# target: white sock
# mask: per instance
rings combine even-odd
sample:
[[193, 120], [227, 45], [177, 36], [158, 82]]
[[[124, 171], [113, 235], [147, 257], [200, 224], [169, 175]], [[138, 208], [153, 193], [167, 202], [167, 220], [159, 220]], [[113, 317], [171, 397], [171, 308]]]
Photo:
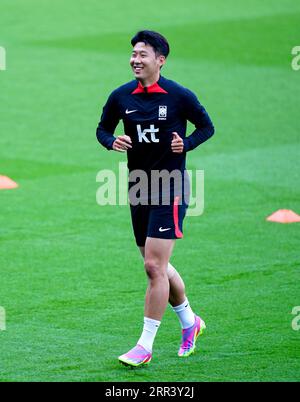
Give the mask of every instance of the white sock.
[[144, 318], [144, 325], [142, 334], [140, 338], [137, 343], [138, 344], [144, 347], [147, 351], [151, 353], [155, 337], [161, 322], [156, 320], [145, 317]]
[[185, 329], [190, 327], [194, 325], [195, 321], [195, 316], [189, 304], [188, 299], [186, 299], [181, 305], [174, 307], [173, 306], [173, 310], [177, 315], [180, 321], [182, 329]]

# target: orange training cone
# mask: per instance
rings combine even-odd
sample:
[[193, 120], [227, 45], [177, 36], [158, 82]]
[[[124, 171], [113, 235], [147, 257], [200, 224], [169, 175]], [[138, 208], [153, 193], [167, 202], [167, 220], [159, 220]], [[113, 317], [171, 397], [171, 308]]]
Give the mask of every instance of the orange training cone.
[[277, 211], [268, 217], [266, 219], [269, 221], [281, 223], [289, 223], [300, 222], [300, 216], [291, 210], [288, 210], [282, 209]]
[[1, 176], [0, 174], [0, 190], [3, 189], [13, 189], [18, 187], [18, 184], [9, 178], [5, 176]]

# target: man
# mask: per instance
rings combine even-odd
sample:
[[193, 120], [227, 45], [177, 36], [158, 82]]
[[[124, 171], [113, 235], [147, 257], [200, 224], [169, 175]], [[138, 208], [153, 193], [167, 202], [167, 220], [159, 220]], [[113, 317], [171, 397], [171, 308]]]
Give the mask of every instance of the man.
[[[100, 122], [97, 129], [97, 137], [100, 143], [109, 150], [127, 153], [129, 173], [129, 190], [134, 188], [130, 174], [137, 170], [145, 172], [149, 179], [153, 172], [180, 172], [184, 183], [186, 152], [192, 150], [212, 136], [214, 132], [214, 128], [208, 115], [193, 93], [180, 85], [161, 76], [160, 72], [169, 53], [169, 44], [163, 36], [154, 31], [140, 31], [130, 40], [133, 47], [130, 63], [135, 79], [113, 91], [104, 107]], [[186, 211], [187, 204], [181, 184], [177, 181], [178, 186], [172, 182], [169, 188], [169, 202], [167, 203], [162, 195], [163, 189], [150, 190], [151, 194], [138, 204], [130, 197], [132, 223], [136, 242], [144, 259], [144, 264], [148, 279], [148, 287], [146, 291], [144, 325], [142, 334], [135, 347], [118, 358], [121, 363], [135, 367], [148, 364], [152, 358], [153, 342], [169, 300], [180, 321], [182, 329], [182, 342], [178, 353], [179, 357], [186, 357], [194, 353], [196, 340], [206, 327], [204, 321], [193, 312], [186, 297], [184, 282], [176, 270], [169, 262], [176, 239], [182, 238], [182, 226]], [[113, 134], [120, 120], [123, 120], [125, 134], [116, 138]], [[186, 137], [187, 121], [193, 122], [196, 129], [190, 136]], [[148, 191], [149, 182], [146, 186]]]

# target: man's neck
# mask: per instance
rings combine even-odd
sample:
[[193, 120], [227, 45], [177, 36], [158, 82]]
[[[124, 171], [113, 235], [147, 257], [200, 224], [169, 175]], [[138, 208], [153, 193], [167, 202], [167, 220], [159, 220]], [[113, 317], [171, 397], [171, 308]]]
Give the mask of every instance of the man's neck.
[[144, 80], [139, 80], [139, 81], [143, 87], [148, 87], [154, 84], [158, 81], [160, 77], [160, 73], [157, 73], [159, 74], [154, 77], [149, 78]]

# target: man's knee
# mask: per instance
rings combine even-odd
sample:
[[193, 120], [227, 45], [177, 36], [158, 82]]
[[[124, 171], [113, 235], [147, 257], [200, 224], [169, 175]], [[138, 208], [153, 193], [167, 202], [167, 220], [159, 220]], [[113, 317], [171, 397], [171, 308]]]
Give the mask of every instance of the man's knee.
[[163, 266], [158, 259], [152, 258], [146, 258], [144, 263], [146, 272], [150, 280], [155, 280], [155, 279], [167, 276], [167, 271], [166, 267]]
[[176, 274], [177, 272], [175, 268], [169, 263], [168, 262], [167, 272], [169, 281], [170, 280], [172, 280]]

